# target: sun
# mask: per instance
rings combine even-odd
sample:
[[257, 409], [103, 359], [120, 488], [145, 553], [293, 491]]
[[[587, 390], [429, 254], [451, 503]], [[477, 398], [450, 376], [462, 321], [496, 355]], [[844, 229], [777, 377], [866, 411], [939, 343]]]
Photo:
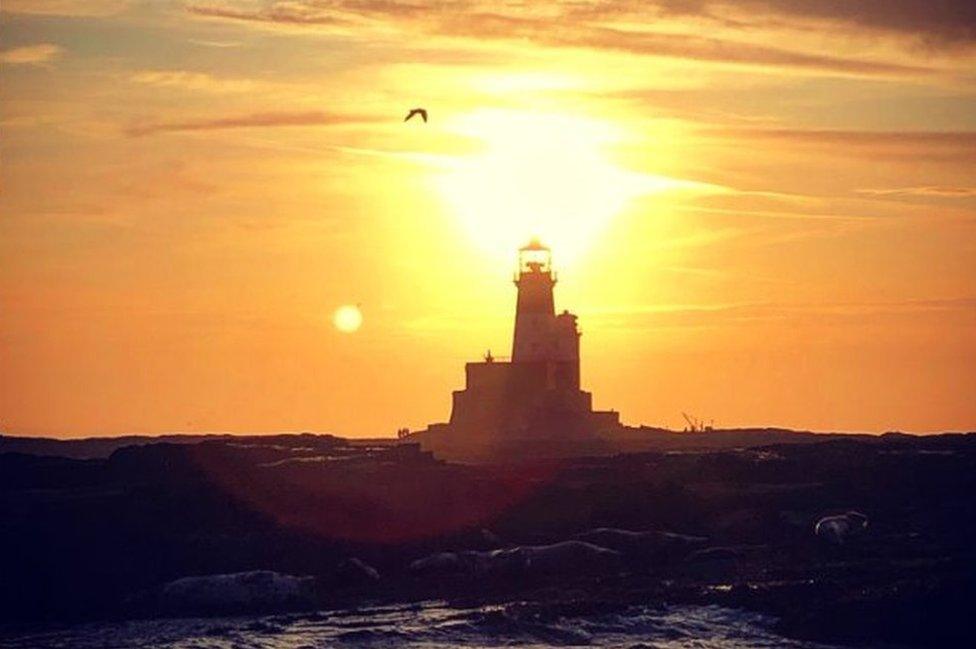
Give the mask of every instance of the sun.
[[484, 110], [460, 117], [448, 127], [464, 136], [481, 140], [484, 150], [458, 160], [435, 178], [436, 188], [476, 245], [492, 257], [508, 259], [512, 251], [533, 237], [539, 238], [558, 252], [561, 265], [566, 265], [581, 254], [608, 223], [633, 198], [641, 194], [680, 187], [683, 181], [621, 169], [606, 156], [608, 147], [624, 137], [613, 124], [570, 115], [499, 110]]
[[358, 306], [352, 305], [343, 305], [336, 309], [333, 315], [333, 323], [337, 330], [344, 333], [352, 333], [357, 331], [361, 326], [363, 322], [363, 316], [361, 311]]

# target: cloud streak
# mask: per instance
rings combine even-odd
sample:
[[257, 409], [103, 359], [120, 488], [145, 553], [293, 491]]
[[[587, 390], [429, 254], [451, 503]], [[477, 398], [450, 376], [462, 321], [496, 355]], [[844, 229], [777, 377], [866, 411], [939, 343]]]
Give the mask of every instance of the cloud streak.
[[728, 129], [714, 129], [707, 131], [712, 134], [736, 137], [747, 137], [752, 139], [785, 140], [807, 142], [823, 142], [835, 144], [873, 144], [943, 145], [976, 146], [976, 131], [881, 131], [826, 129], [751, 128], [730, 128]]
[[166, 88], [184, 88], [190, 90], [224, 93], [245, 92], [254, 92], [261, 84], [253, 80], [236, 78], [227, 79], [215, 77], [209, 74], [182, 70], [144, 70], [133, 73], [129, 79], [137, 84]]
[[328, 126], [359, 124], [377, 122], [377, 118], [366, 116], [328, 113], [315, 111], [306, 112], [267, 112], [233, 116], [176, 121], [154, 122], [132, 125], [124, 131], [131, 137], [139, 137], [170, 132], [186, 132], [252, 128]]
[[317, 2], [270, 2], [261, 7], [249, 8], [225, 4], [217, 5], [211, 4], [207, 5], [195, 4], [188, 5], [186, 9], [190, 14], [205, 18], [222, 19], [257, 24], [284, 25], [314, 27], [345, 25], [348, 21], [323, 8]]
[[828, 301], [817, 303], [791, 303], [755, 302], [704, 304], [670, 304], [630, 305], [613, 308], [601, 308], [585, 311], [582, 315], [599, 323], [601, 327], [638, 328], [665, 326], [715, 326], [739, 323], [744, 325], [765, 321], [802, 321], [824, 325], [834, 321], [847, 321], [851, 319], [884, 319], [904, 317], [945, 317], [951, 314], [960, 317], [968, 317], [976, 308], [976, 298], [968, 296], [954, 298], [910, 299], [896, 301], [856, 302]]
[[489, 2], [482, 0], [419, 3], [415, 0], [266, 0], [243, 5], [238, 2], [195, 2], [188, 5], [188, 10], [198, 15], [246, 21], [303, 25], [334, 24], [352, 18], [392, 21], [438, 20], [452, 15], [464, 20], [484, 12], [505, 12], [509, 15], [534, 15], [565, 28], [572, 24], [605, 24], [609, 22], [642, 23], [648, 24], [678, 18], [742, 29], [799, 28], [808, 30], [826, 25], [854, 30], [915, 36], [932, 45], [947, 43], [973, 43], [976, 39], [976, 6], [969, 0], [788, 0], [591, 0], [585, 3], [574, 0], [542, 0], [530, 4]]
[[569, 47], [728, 64], [775, 67], [814, 72], [868, 76], [897, 76], [931, 74], [937, 70], [915, 63], [917, 56], [905, 61], [877, 60], [796, 50], [796, 39], [776, 39], [791, 44], [785, 47], [763, 43], [762, 35], [842, 29], [874, 38], [877, 32], [913, 35], [929, 44], [975, 42], [976, 10], [964, 1], [879, 0], [851, 3], [837, 1], [789, 0], [783, 3], [760, 0], [660, 0], [640, 3], [635, 0], [579, 2], [557, 1], [509, 5], [476, 1], [420, 3], [393, 0], [276, 0], [243, 5], [224, 2], [194, 2], [185, 9], [197, 17], [230, 20], [268, 27], [307, 28], [346, 26], [392, 28], [451, 37], [526, 41], [543, 47]]
[[864, 60], [806, 53], [775, 47], [691, 34], [633, 31], [601, 26], [582, 26], [568, 25], [560, 21], [518, 18], [488, 13], [471, 16], [460, 16], [447, 19], [440, 29], [446, 35], [464, 35], [468, 37], [525, 40], [547, 46], [580, 48], [726, 64], [788, 68], [854, 75], [917, 75], [931, 73], [932, 69], [922, 66]]
[[64, 51], [62, 47], [49, 43], [38, 44], [14, 48], [0, 52], [0, 62], [11, 65], [37, 65], [49, 63], [58, 58], [62, 55]]
[[930, 45], [937, 46], [965, 43], [972, 44], [976, 39], [976, 4], [968, 0], [860, 0], [853, 2], [837, 0], [737, 0], [730, 3], [709, 2], [709, 5], [731, 5], [760, 15], [769, 14], [797, 20], [813, 20], [882, 32], [896, 33], [914, 36]]
[[727, 128], [702, 129], [698, 132], [710, 137], [748, 142], [755, 146], [774, 145], [817, 148], [841, 155], [860, 155], [897, 158], [910, 161], [935, 160], [962, 162], [976, 162], [976, 131], [891, 131], [807, 129], [731, 127]]
[[74, 16], [85, 17], [114, 15], [124, 11], [131, 5], [130, 0], [4, 0], [0, 8], [3, 12], [10, 13], [56, 16]]
[[570, 15], [592, 20], [645, 20], [655, 17], [684, 17], [753, 30], [767, 28], [815, 29], [827, 26], [848, 31], [865, 31], [873, 33], [911, 36], [931, 46], [948, 46], [976, 42], [976, 6], [969, 0], [860, 0], [853, 2], [842, 0], [653, 0], [645, 2], [638, 0], [565, 4]]
[[859, 189], [857, 193], [873, 196], [889, 197], [899, 197], [912, 196], [946, 198], [976, 198], [976, 187], [950, 186], [920, 186], [918, 187], [911, 187], [880, 189]]

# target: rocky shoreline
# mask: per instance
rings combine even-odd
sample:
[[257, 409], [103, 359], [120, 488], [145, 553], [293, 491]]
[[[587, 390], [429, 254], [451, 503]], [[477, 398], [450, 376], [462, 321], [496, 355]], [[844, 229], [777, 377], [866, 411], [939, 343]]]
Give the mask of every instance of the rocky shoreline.
[[[976, 601], [976, 507], [971, 496], [976, 485], [976, 435], [839, 439], [747, 448], [685, 449], [485, 466], [449, 465], [412, 446], [356, 445], [331, 436], [293, 435], [268, 438], [207, 439], [187, 444], [155, 443], [117, 448], [108, 458], [76, 459], [15, 453], [0, 454], [0, 515], [3, 521], [1, 621], [6, 629], [45, 628], [89, 620], [310, 609], [345, 609], [380, 603], [443, 600], [458, 608], [497, 603], [522, 616], [565, 617], [638, 605], [713, 604], [774, 615], [784, 636], [826, 642], [937, 647], [957, 644], [969, 636], [969, 615]], [[815, 533], [817, 521], [852, 511], [863, 513], [868, 525], [836, 539]]]

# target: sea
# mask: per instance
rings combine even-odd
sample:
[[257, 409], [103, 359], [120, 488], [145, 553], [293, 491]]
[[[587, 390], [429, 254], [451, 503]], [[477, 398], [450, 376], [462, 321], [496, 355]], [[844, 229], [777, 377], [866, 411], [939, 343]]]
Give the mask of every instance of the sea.
[[266, 616], [166, 619], [86, 624], [63, 629], [15, 635], [0, 635], [0, 648], [23, 649], [313, 649], [344, 646], [441, 648], [446, 647], [600, 647], [682, 649], [734, 649], [741, 648], [828, 649], [828, 645], [790, 640], [775, 633], [773, 618], [759, 614], [715, 606], [633, 607], [611, 613], [563, 616], [556, 614], [540, 614], [538, 610], [517, 604], [457, 608], [435, 600], [416, 604]]

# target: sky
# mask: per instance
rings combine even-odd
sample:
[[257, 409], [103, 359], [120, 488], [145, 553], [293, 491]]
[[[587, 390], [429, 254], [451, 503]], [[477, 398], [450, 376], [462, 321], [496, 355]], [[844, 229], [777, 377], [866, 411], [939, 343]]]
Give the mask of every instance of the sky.
[[[187, 1], [141, 0], [2, 0], [0, 21], [0, 431], [66, 437], [178, 431], [320, 431], [352, 436], [385, 436], [447, 419], [467, 361], [509, 353], [513, 320], [515, 249], [534, 235], [551, 245], [558, 276], [556, 302], [580, 315], [583, 383], [599, 409], [618, 409], [625, 424], [682, 427], [682, 411], [721, 427], [765, 425], [817, 430], [976, 430], [976, 5], [968, 0], [729, 0], [421, 2], [390, 0]], [[427, 107], [431, 121], [401, 121], [412, 107]]]

